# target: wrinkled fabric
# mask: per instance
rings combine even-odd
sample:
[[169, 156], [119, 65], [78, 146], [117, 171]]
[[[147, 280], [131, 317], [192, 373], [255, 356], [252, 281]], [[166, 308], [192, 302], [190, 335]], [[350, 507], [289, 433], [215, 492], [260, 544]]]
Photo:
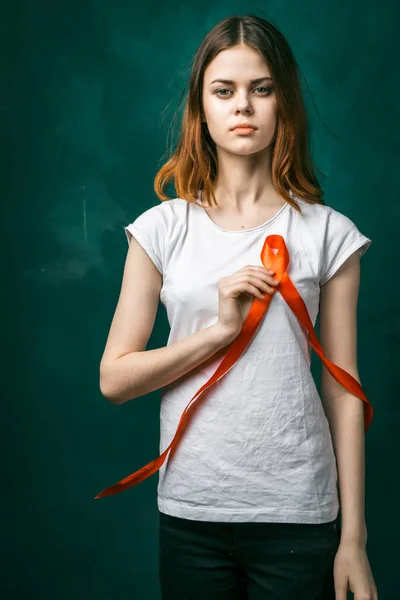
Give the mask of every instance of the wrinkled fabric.
[[[169, 456], [159, 470], [158, 507], [162, 513], [183, 518], [207, 521], [322, 523], [334, 520], [339, 510], [336, 463], [328, 423], [310, 369], [311, 357], [308, 339], [299, 322], [278, 292], [272, 300], [268, 312], [246, 350], [228, 373], [205, 392], [207, 396], [197, 409], [174, 454]], [[287, 203], [265, 224], [247, 230], [229, 231], [219, 228], [202, 208], [179, 198], [164, 202], [147, 210], [125, 229], [128, 241], [133, 234], [164, 276], [160, 299], [166, 310], [171, 329], [168, 344], [214, 324], [218, 318], [218, 280], [247, 265], [261, 265], [260, 251], [267, 235], [282, 235], [291, 256], [287, 272], [304, 301], [313, 324], [318, 314], [320, 286], [330, 278], [353, 252], [365, 253], [371, 243], [348, 217], [325, 205], [311, 205], [295, 197], [302, 210], [300, 215]], [[213, 374], [226, 351], [222, 351], [162, 389], [160, 413], [160, 454], [170, 444], [187, 403], [195, 393]]]

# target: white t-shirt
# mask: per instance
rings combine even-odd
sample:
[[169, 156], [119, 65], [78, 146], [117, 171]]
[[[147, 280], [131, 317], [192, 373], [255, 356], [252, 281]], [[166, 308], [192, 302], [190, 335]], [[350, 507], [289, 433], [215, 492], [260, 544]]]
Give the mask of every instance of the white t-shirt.
[[[278, 290], [272, 299], [264, 318], [245, 351], [229, 371], [200, 395], [192, 418], [179, 443], [172, 460], [170, 452], [159, 471], [157, 498], [159, 511], [172, 516], [200, 521], [322, 523], [334, 520], [339, 510], [336, 461], [328, 422], [310, 369], [311, 357], [308, 337]], [[164, 276], [160, 299], [166, 310], [170, 327], [168, 345], [216, 323], [218, 316], [218, 280], [249, 264], [262, 266], [260, 255], [266, 236], [276, 234], [283, 236], [290, 256], [287, 272], [305, 303], [314, 326], [318, 314], [320, 286], [332, 276], [353, 252], [365, 253], [371, 243], [348, 217], [326, 205], [310, 204], [294, 196], [303, 211], [301, 215], [287, 203], [269, 221], [250, 229], [230, 231], [219, 228], [200, 204], [192, 204], [180, 198], [164, 201], [140, 214], [125, 230], [128, 241], [134, 236]], [[213, 374], [228, 349], [223, 350], [161, 390], [160, 425], [160, 454], [166, 449], [175, 435], [181, 415], [194, 394]]]

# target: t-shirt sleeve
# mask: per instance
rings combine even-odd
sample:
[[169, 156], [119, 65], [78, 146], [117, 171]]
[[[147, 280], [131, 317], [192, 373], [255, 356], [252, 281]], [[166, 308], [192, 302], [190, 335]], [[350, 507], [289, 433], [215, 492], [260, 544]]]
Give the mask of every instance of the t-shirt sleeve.
[[367, 250], [373, 241], [361, 233], [353, 221], [345, 215], [335, 210], [330, 207], [325, 234], [321, 263], [320, 278], [320, 285], [326, 283], [339, 269], [351, 254], [358, 250], [361, 257]]
[[152, 207], [141, 214], [131, 223], [124, 228], [128, 243], [130, 243], [132, 236], [136, 239], [146, 252], [161, 274], [163, 274], [165, 239], [165, 233], [166, 225], [162, 213], [161, 206], [157, 205]]

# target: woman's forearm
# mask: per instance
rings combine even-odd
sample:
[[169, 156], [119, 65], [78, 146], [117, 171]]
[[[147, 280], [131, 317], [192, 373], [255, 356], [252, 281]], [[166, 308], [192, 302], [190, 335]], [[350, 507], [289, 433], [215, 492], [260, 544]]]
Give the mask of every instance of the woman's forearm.
[[338, 397], [323, 401], [324, 407], [329, 424], [337, 463], [342, 526], [341, 533], [341, 541], [346, 540], [366, 545], [367, 533], [365, 518], [365, 439], [364, 416], [364, 402], [352, 394], [346, 391]]
[[101, 388], [103, 395], [115, 404], [121, 404], [159, 389], [178, 379], [211, 357], [224, 348], [228, 351], [228, 346], [234, 339], [231, 334], [225, 332], [219, 325], [215, 324], [172, 343], [165, 347], [127, 354], [106, 365], [102, 365], [101, 372]]

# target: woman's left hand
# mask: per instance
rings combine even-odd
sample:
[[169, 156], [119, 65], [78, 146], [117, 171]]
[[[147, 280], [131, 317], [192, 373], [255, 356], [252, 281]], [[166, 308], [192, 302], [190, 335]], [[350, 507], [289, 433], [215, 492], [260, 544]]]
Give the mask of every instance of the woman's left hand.
[[366, 547], [356, 542], [343, 540], [340, 543], [335, 557], [334, 566], [335, 600], [346, 600], [348, 590], [354, 594], [354, 600], [378, 600], [377, 590], [369, 562], [366, 552]]

